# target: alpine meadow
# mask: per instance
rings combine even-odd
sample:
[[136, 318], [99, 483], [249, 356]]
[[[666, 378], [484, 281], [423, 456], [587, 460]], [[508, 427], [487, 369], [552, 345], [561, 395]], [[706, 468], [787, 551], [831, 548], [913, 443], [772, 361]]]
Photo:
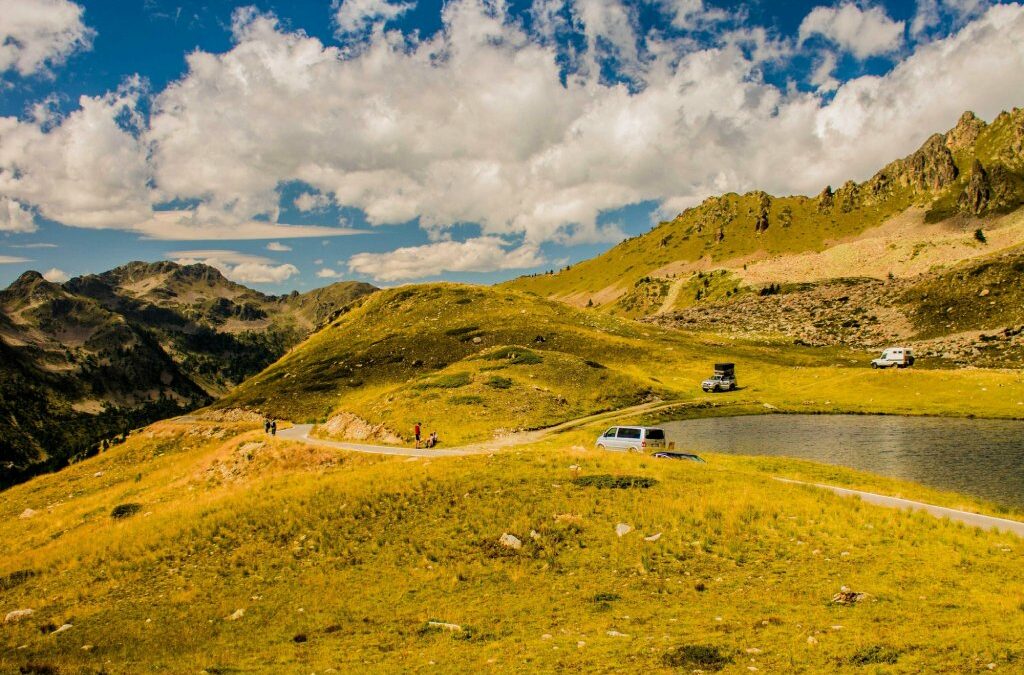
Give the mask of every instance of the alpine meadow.
[[0, 672], [29, 674], [242, 673], [1024, 673], [1024, 66], [1024, 7], [1016, 2], [627, 0], [253, 2], [0, 0], [0, 303]]

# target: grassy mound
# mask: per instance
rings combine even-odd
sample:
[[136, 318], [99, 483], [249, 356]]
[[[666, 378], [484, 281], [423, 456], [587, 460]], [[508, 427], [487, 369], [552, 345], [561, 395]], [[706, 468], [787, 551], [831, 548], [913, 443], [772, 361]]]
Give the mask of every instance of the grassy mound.
[[[904, 672], [962, 672], [992, 664], [1012, 670], [1019, 661], [1024, 622], [1017, 538], [969, 529], [927, 516], [877, 508], [814, 490], [773, 481], [740, 458], [697, 464], [571, 449], [567, 438], [532, 451], [429, 461], [323, 453], [240, 425], [163, 423], [134, 436], [113, 451], [0, 493], [0, 575], [4, 612], [31, 608], [35, 613], [0, 629], [0, 671], [50, 667], [50, 672], [323, 672], [499, 669], [512, 671], [597, 670], [724, 670], [752, 665], [764, 672], [829, 671], [880, 664]], [[574, 464], [582, 476], [622, 476], [650, 481], [645, 489], [597, 489], [575, 485]], [[843, 585], [867, 596], [850, 606], [832, 602]], [[110, 509], [125, 503], [142, 505], [138, 515], [115, 521]], [[498, 543], [506, 532], [522, 542], [518, 549]], [[620, 522], [634, 529], [618, 537]]]

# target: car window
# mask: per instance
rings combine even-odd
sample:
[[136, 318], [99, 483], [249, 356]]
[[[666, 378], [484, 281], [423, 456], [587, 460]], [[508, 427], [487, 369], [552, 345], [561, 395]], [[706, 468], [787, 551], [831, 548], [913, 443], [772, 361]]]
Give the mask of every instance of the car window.
[[605, 437], [614, 437], [616, 433], [617, 428], [611, 428], [602, 435]]
[[618, 438], [635, 439], [641, 439], [641, 429], [637, 428], [620, 428], [617, 436]]
[[646, 438], [652, 440], [664, 440], [665, 436], [663, 429], [648, 429], [646, 433]]

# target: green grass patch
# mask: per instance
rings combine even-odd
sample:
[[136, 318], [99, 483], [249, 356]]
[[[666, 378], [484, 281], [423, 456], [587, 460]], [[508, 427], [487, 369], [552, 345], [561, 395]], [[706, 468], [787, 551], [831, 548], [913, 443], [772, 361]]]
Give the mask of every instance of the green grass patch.
[[612, 475], [605, 474], [597, 475], [581, 476], [573, 479], [573, 484], [582, 487], [594, 487], [600, 489], [646, 489], [657, 485], [658, 481], [650, 477], [621, 475]]
[[684, 645], [673, 650], [663, 657], [664, 664], [670, 667], [690, 670], [695, 669], [703, 671], [719, 672], [733, 661], [733, 657], [725, 652], [719, 646], [698, 644], [699, 645]]
[[461, 372], [443, 375], [429, 381], [418, 383], [413, 386], [414, 389], [449, 389], [460, 388], [469, 385], [472, 380], [470, 373]]
[[500, 376], [492, 376], [487, 380], [485, 384], [490, 387], [497, 389], [504, 390], [510, 389], [513, 385], [513, 381], [512, 379]]
[[543, 358], [535, 352], [521, 347], [503, 347], [487, 353], [481, 357], [491, 361], [504, 361], [511, 365], [535, 365], [543, 362]]

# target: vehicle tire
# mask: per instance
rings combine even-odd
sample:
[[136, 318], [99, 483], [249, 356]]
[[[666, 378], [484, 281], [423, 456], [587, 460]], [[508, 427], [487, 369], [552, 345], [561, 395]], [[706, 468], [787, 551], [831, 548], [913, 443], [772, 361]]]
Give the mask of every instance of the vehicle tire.
[[630, 453], [634, 453], [638, 454], [641, 453], [641, 449], [636, 447], [632, 447], [628, 449]]
[[602, 444], [598, 444], [597, 447], [598, 450], [603, 451], [606, 449], [604, 445]]
[[879, 369], [879, 365], [876, 363], [872, 363], [871, 365], [872, 369]]

